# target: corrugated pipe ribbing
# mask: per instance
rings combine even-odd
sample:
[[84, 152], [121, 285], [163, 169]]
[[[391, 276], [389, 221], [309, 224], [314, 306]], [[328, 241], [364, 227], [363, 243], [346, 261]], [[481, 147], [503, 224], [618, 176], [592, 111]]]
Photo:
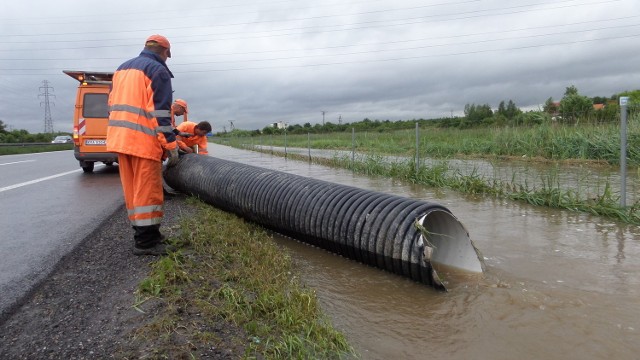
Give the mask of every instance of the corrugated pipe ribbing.
[[437, 289], [446, 290], [435, 269], [439, 264], [464, 271], [481, 273], [483, 265], [466, 229], [447, 208], [439, 204], [352, 187], [201, 155], [186, 154], [176, 166], [165, 170], [164, 177], [168, 185], [175, 189], [195, 196], [216, 207], [236, 214], [272, 230], [354, 260], [392, 272], [432, 286]]

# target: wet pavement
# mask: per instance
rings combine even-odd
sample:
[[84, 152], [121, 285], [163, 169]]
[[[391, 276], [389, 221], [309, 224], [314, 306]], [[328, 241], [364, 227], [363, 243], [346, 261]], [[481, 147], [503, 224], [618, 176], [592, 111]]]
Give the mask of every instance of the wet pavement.
[[84, 174], [75, 159], [72, 151], [61, 151], [44, 153], [17, 155], [7, 155], [0, 157], [0, 253], [1, 259], [0, 268], [0, 315], [4, 312], [52, 270], [64, 255], [68, 253], [81, 241], [101, 225], [105, 218], [123, 204], [122, 192], [117, 167], [106, 167], [98, 164], [93, 174]]

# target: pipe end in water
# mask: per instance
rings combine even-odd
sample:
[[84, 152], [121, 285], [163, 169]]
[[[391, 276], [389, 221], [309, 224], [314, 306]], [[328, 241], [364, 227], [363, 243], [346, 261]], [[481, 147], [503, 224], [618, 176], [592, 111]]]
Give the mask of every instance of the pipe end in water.
[[425, 248], [424, 255], [426, 259], [427, 255], [434, 266], [442, 265], [448, 269], [474, 273], [482, 273], [484, 268], [480, 253], [471, 240], [468, 232], [461, 222], [452, 214], [448, 211], [436, 209], [430, 212], [418, 219], [417, 224], [421, 234], [420, 239]]

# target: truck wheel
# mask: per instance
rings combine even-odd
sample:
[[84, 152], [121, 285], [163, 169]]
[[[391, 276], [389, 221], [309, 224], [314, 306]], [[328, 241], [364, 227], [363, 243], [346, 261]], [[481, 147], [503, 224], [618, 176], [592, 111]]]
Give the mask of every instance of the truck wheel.
[[92, 173], [94, 169], [94, 162], [81, 162], [81, 164], [80, 164], [82, 168], [84, 173]]

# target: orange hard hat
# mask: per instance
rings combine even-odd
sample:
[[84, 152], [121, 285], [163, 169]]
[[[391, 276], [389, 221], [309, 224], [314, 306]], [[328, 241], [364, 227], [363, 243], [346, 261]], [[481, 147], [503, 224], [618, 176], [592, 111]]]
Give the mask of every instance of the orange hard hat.
[[185, 113], [188, 113], [187, 102], [185, 100], [181, 99], [176, 99], [174, 102], [174, 103], [183, 107], [185, 111]]
[[149, 45], [149, 42], [154, 42], [163, 47], [169, 50], [168, 55], [168, 57], [171, 57], [170, 48], [170, 44], [167, 38], [161, 35], [156, 34], [149, 36], [146, 40], [146, 41], [145, 45]]

